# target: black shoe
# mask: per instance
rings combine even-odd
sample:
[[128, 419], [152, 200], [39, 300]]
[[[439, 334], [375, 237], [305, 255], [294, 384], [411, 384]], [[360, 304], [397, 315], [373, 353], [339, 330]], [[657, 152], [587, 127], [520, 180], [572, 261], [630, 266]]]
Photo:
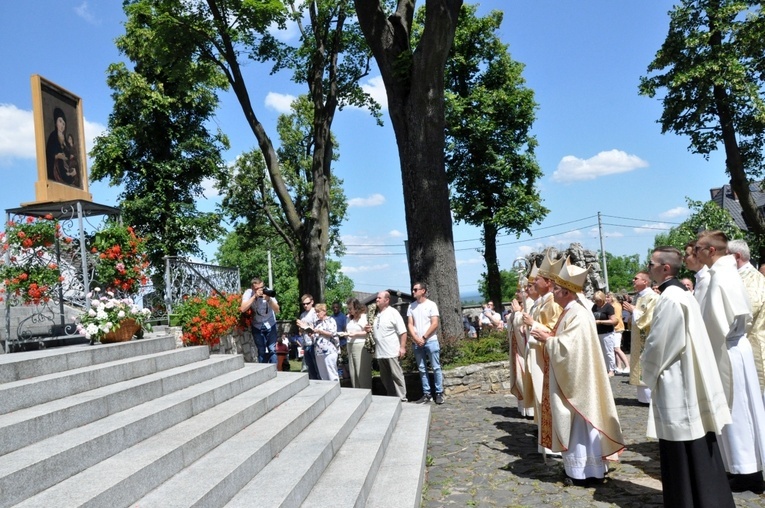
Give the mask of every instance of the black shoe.
[[565, 474], [563, 481], [564, 486], [569, 487], [573, 486], [582, 487], [588, 487], [587, 479], [576, 479], [572, 478]]
[[442, 393], [437, 393], [435, 397], [435, 403], [438, 405], [440, 405], [444, 403], [444, 397]]
[[418, 404], [426, 404], [431, 402], [431, 396], [428, 394], [424, 394], [421, 398], [415, 401], [413, 401], [413, 403]]
[[750, 491], [756, 494], [762, 494], [765, 490], [765, 482], [763, 482], [761, 471], [756, 473], [748, 474], [734, 474], [730, 475], [729, 480], [730, 487], [732, 492], [741, 492]]

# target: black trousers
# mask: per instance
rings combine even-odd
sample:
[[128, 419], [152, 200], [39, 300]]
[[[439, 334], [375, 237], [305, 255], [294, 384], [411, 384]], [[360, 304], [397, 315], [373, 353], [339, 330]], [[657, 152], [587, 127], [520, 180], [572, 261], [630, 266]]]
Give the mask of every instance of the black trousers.
[[703, 437], [692, 441], [673, 441], [659, 440], [660, 458], [664, 505], [673, 508], [686, 507], [691, 508], [706, 507], [713, 508], [736, 507], [734, 502], [722, 460], [715, 434], [711, 431]]

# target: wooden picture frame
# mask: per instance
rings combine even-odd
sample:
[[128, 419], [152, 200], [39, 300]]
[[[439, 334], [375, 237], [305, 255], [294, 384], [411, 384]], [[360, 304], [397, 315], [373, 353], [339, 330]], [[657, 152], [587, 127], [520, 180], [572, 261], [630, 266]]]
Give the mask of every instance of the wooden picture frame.
[[87, 166], [87, 156], [85, 140], [82, 101], [79, 97], [50, 81], [38, 75], [32, 75], [31, 80], [38, 177], [35, 186], [36, 202], [49, 202], [79, 200], [93, 201], [89, 189]]

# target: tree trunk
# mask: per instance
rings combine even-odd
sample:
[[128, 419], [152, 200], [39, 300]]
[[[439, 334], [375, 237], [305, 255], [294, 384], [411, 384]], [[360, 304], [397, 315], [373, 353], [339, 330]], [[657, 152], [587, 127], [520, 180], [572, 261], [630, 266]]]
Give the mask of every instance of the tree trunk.
[[408, 259], [411, 282], [423, 281], [428, 284], [431, 298], [438, 304], [441, 318], [441, 336], [452, 338], [463, 337], [463, 332], [447, 178], [444, 162], [444, 75], [446, 59], [453, 40], [462, 0], [426, 0], [426, 25], [418, 47], [412, 52], [409, 44], [415, 0], [399, 0], [395, 14], [387, 18], [379, 0], [355, 0], [359, 23], [377, 61], [387, 91], [389, 112], [397, 141], [402, 177], [409, 250]]
[[502, 292], [501, 279], [497, 255], [496, 245], [497, 229], [495, 225], [489, 222], [484, 222], [483, 241], [484, 239], [484, 258], [487, 269], [487, 288], [489, 299], [495, 303], [495, 310], [501, 313], [502, 301]]

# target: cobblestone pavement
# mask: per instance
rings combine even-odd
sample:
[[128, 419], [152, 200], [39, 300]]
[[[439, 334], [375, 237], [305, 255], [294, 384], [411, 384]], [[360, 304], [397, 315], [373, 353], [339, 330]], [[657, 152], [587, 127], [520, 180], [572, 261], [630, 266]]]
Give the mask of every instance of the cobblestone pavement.
[[[536, 448], [536, 425], [519, 415], [514, 396], [507, 394], [458, 395], [449, 397], [443, 405], [432, 407], [425, 485], [422, 504], [424, 508], [448, 506], [493, 507], [564, 507], [569, 508], [610, 506], [642, 508], [662, 506], [658, 442], [645, 437], [648, 408], [635, 401], [635, 387], [628, 385], [628, 376], [614, 376], [611, 383], [627, 447], [619, 462], [611, 465], [606, 482], [596, 487], [564, 487], [562, 483], [563, 468], [560, 459], [549, 458], [546, 466]], [[747, 492], [734, 495], [737, 507], [765, 507], [765, 497]]]

